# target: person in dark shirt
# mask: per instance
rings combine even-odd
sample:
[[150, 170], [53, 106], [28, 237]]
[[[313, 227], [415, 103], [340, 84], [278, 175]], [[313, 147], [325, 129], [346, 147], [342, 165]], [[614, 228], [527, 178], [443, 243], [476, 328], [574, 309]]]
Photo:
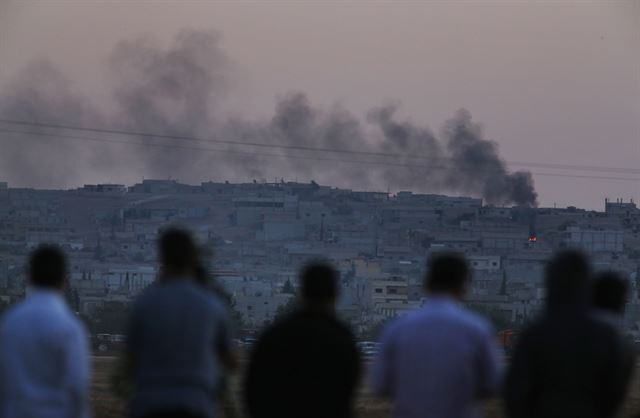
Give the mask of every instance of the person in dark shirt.
[[627, 300], [627, 284], [623, 278], [615, 271], [603, 271], [598, 274], [594, 282], [593, 301], [593, 313], [595, 317], [603, 322], [607, 323], [617, 330], [621, 330], [625, 307]]
[[232, 363], [230, 329], [228, 313], [224, 302], [203, 287], [198, 279], [200, 264], [198, 248], [190, 234], [182, 229], [169, 229], [162, 234], [159, 244], [159, 255], [161, 263], [161, 273], [158, 282], [146, 289], [136, 301], [132, 310], [128, 335], [126, 352], [129, 375], [134, 384], [130, 405], [130, 418], [190, 417], [199, 418], [214, 418], [217, 408], [217, 400], [225, 374]]
[[598, 320], [612, 327], [616, 332], [621, 341], [623, 352], [623, 368], [625, 383], [625, 393], [626, 393], [633, 375], [636, 355], [635, 350], [631, 341], [623, 335], [623, 329], [622, 325], [625, 307], [627, 301], [628, 287], [627, 283], [618, 272], [612, 271], [603, 271], [597, 275], [594, 283], [593, 302], [593, 316]]
[[511, 418], [535, 417], [540, 418], [605, 418], [614, 416], [624, 398], [625, 377], [623, 371], [623, 351], [620, 340], [612, 327], [595, 319], [590, 311], [591, 293], [591, 269], [588, 261], [582, 253], [575, 251], [565, 251], [555, 256], [546, 266], [547, 307], [542, 316], [524, 331], [515, 350], [506, 379], [505, 394], [507, 416]]
[[338, 293], [338, 274], [329, 264], [313, 263], [302, 269], [301, 306], [293, 312], [278, 320], [261, 335], [252, 352], [245, 381], [245, 395], [246, 411], [250, 418], [348, 418], [352, 416], [353, 403], [360, 372], [360, 358], [352, 333], [345, 325], [336, 318], [334, 308]]

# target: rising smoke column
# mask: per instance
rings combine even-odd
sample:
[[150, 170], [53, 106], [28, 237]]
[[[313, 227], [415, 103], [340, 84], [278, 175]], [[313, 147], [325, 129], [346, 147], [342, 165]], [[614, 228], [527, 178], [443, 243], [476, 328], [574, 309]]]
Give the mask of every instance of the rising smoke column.
[[385, 179], [397, 187], [409, 188], [413, 190], [452, 192], [464, 193], [483, 197], [488, 204], [511, 204], [533, 206], [537, 204], [537, 194], [534, 189], [533, 180], [529, 172], [521, 172], [509, 173], [503, 160], [499, 156], [496, 142], [484, 139], [480, 125], [472, 121], [470, 112], [463, 109], [446, 122], [440, 140], [426, 127], [420, 127], [408, 120], [398, 121], [395, 116], [398, 109], [396, 105], [389, 105], [369, 111], [368, 121], [376, 125], [383, 134], [383, 139], [380, 148], [386, 152], [405, 155], [401, 160], [407, 167], [403, 169], [395, 167], [383, 169]]
[[[360, 123], [349, 111], [338, 105], [326, 110], [312, 106], [305, 94], [297, 92], [285, 95], [277, 102], [274, 115], [269, 122], [267, 143], [298, 147], [320, 148], [334, 150], [361, 151], [371, 149], [371, 143], [367, 141]], [[317, 160], [311, 159], [286, 158], [293, 154], [309, 157], [311, 153], [288, 150], [282, 154], [286, 162], [287, 171], [301, 177], [312, 179], [328, 184], [339, 184], [349, 187], [371, 187], [371, 171], [375, 171], [377, 167], [365, 164], [355, 164], [340, 161], [351, 161], [355, 159], [348, 153], [330, 152], [315, 153]], [[326, 161], [332, 159], [338, 161]]]
[[389, 104], [370, 110], [367, 115], [367, 121], [379, 129], [383, 136], [378, 142], [380, 152], [392, 155], [401, 155], [405, 157], [396, 157], [385, 159], [395, 165], [381, 166], [381, 176], [380, 181], [395, 188], [423, 191], [443, 191], [442, 183], [443, 169], [447, 168], [443, 161], [444, 157], [441, 144], [428, 127], [418, 127], [409, 120], [400, 121], [395, 118], [399, 109], [397, 104]]
[[[111, 168], [114, 161], [113, 148], [94, 142], [91, 149], [80, 146], [77, 142], [61, 140], [57, 138], [41, 136], [27, 136], [14, 133], [0, 132], [0, 178], [14, 185], [45, 187], [49, 188], [66, 187], [76, 183], [79, 172], [94, 172], [104, 174]], [[86, 98], [76, 92], [67, 77], [48, 60], [39, 59], [29, 65], [15, 77], [13, 81], [0, 95], [0, 114], [2, 118], [26, 121], [53, 122], [81, 125], [102, 125], [103, 121], [99, 113]], [[43, 134], [46, 130], [36, 127], [19, 127], [8, 125], [0, 126], [12, 130], [23, 130]]]
[[533, 206], [537, 205], [537, 194], [534, 188], [532, 176], [529, 172], [520, 171], [513, 173], [508, 172], [504, 161], [499, 157], [497, 143], [483, 138], [481, 126], [473, 122], [470, 112], [462, 108], [455, 116], [445, 124], [443, 134], [452, 167], [448, 172], [445, 184], [453, 190], [458, 190], [480, 195], [490, 204], [504, 204], [515, 203], [516, 205]]
[[[483, 197], [489, 203], [535, 206], [537, 197], [530, 172], [510, 173], [499, 156], [496, 143], [484, 138], [479, 125], [473, 122], [468, 111], [462, 110], [446, 123], [441, 134], [437, 136], [428, 128], [397, 117], [398, 106], [394, 104], [374, 108], [366, 113], [365, 123], [339, 104], [326, 108], [313, 105], [305, 94], [298, 92], [286, 94], [276, 102], [273, 116], [265, 120], [252, 120], [245, 117], [224, 118], [222, 109], [233, 84], [233, 68], [215, 32], [181, 31], [168, 47], [159, 46], [147, 38], [121, 41], [108, 59], [109, 81], [113, 91], [113, 112], [99, 112], [88, 99], [77, 94], [61, 72], [47, 62], [36, 62], [19, 75], [0, 97], [0, 118], [95, 127], [112, 127], [116, 129], [189, 137], [209, 138], [274, 145], [342, 150], [346, 152], [315, 152], [277, 147], [252, 147], [156, 137], [117, 137], [140, 145], [51, 140], [37, 142], [26, 136], [2, 133], [0, 178], [11, 183], [44, 187], [72, 186], [89, 181], [118, 181], [127, 175], [136, 182], [140, 177], [163, 178], [171, 177], [194, 183], [211, 179], [230, 180], [293, 178], [344, 187], [375, 189], [408, 189], [421, 192], [450, 192]], [[225, 149], [236, 153], [206, 151], [201, 148]], [[169, 145], [173, 148], [157, 147], [153, 144]]]
[[[162, 48], [146, 37], [119, 42], [108, 60], [117, 112], [113, 118], [115, 126], [137, 131], [189, 137], [209, 136], [217, 131], [218, 107], [228, 92], [232, 69], [228, 58], [219, 45], [219, 37], [215, 32], [195, 31], [180, 31], [169, 48]], [[170, 176], [189, 181], [200, 180], [195, 173], [216, 168], [209, 166], [211, 155], [194, 149], [208, 145], [186, 140], [170, 140], [154, 137], [143, 137], [138, 139], [144, 144], [135, 151], [148, 172], [165, 178]], [[167, 143], [184, 147], [167, 149], [153, 145]]]

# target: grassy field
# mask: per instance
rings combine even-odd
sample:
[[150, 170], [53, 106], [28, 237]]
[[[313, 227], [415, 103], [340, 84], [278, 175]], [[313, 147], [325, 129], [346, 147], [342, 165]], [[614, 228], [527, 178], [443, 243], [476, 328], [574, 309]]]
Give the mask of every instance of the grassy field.
[[[115, 359], [111, 357], [94, 357], [94, 377], [92, 397], [93, 401], [95, 418], [122, 418], [126, 417], [124, 405], [112, 395], [109, 386], [109, 377], [115, 363]], [[374, 398], [363, 386], [356, 403], [357, 418], [382, 418], [390, 416], [390, 408], [387, 402]], [[626, 403], [623, 409], [622, 417], [635, 418], [640, 412], [640, 362], [636, 366], [635, 377]], [[503, 417], [502, 407], [498, 399], [487, 403], [485, 417], [490, 418], [499, 418]], [[230, 401], [237, 409], [238, 403], [238, 378], [232, 380]]]

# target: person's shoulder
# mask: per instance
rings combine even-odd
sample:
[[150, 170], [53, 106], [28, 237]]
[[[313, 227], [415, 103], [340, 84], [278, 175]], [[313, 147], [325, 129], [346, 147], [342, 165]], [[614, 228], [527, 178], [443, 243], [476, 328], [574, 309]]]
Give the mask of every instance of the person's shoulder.
[[134, 305], [141, 306], [148, 304], [152, 304], [153, 305], [166, 299], [175, 299], [173, 298], [187, 299], [191, 302], [197, 303], [199, 299], [201, 299], [199, 290], [194, 282], [194, 284], [184, 281], [172, 280], [170, 281], [156, 281], [142, 290], [135, 300]]
[[472, 327], [482, 329], [487, 329], [492, 327], [489, 322], [486, 318], [481, 315], [466, 308], [460, 309], [460, 314], [464, 321], [468, 323]]
[[489, 321], [484, 317], [466, 308], [458, 308], [457, 319], [471, 332], [479, 334], [483, 336], [490, 336], [493, 332], [493, 327]]
[[205, 289], [200, 289], [194, 288], [194, 298], [204, 305], [212, 315], [217, 316], [227, 316], [228, 312], [228, 304], [217, 294]]
[[69, 326], [73, 333], [77, 334], [81, 336], [85, 336], [89, 334], [85, 323], [80, 319], [76, 313], [69, 309], [68, 312], [68, 318], [67, 316]]
[[421, 315], [421, 311], [418, 311], [409, 313], [404, 316], [394, 318], [389, 321], [384, 327], [380, 336], [380, 340], [383, 344], [391, 342], [396, 340], [396, 336], [398, 335], [405, 329], [414, 327], [414, 324], [420, 319]]
[[0, 329], [3, 332], [13, 327], [16, 322], [22, 322], [22, 318], [24, 314], [29, 308], [25, 303], [25, 301], [22, 301], [17, 304], [9, 308], [4, 314], [0, 323]]
[[595, 339], [601, 340], [605, 340], [609, 342], [618, 343], [622, 342], [621, 334], [617, 328], [612, 324], [600, 318], [594, 317], [593, 315], [589, 315], [586, 319], [589, 323], [589, 327]]
[[445, 305], [439, 305], [431, 306], [428, 304], [422, 309], [417, 311], [414, 315], [407, 315], [407, 321], [412, 322], [417, 322], [420, 326], [424, 320], [428, 321], [442, 323], [446, 323], [450, 329], [476, 334], [490, 334], [492, 331], [492, 327], [489, 321], [479, 314], [466, 307], [462, 304], [450, 302]]
[[10, 308], [3, 317], [1, 326], [2, 332], [13, 332], [14, 329], [33, 326], [37, 326], [38, 332], [46, 331], [47, 333], [69, 335], [78, 332], [86, 334], [84, 323], [78, 317], [64, 301], [59, 301], [60, 307], [53, 309], [36, 304], [28, 299], [26, 299]]
[[292, 312], [282, 318], [292, 323], [297, 323], [302, 326], [313, 323], [316, 326], [327, 328], [341, 332], [349, 333], [351, 328], [338, 316], [334, 313], [324, 312], [317, 312], [307, 311], [302, 308], [292, 310]]
[[268, 338], [275, 335], [280, 335], [287, 332], [292, 329], [299, 326], [299, 322], [296, 316], [292, 314], [288, 314], [275, 319], [273, 322], [264, 327], [260, 335], [260, 336], [264, 338]]
[[161, 286], [157, 282], [153, 282], [142, 290], [137, 296], [134, 301], [134, 307], [143, 305], [150, 300], [154, 300], [157, 294], [161, 290]]
[[350, 326], [345, 322], [339, 318], [332, 314], [328, 319], [328, 323], [335, 335], [336, 335], [346, 340], [355, 341], [355, 336]]
[[303, 329], [309, 327], [309, 319], [300, 311], [298, 309], [278, 317], [270, 324], [264, 330], [263, 334], [275, 335], [285, 333], [291, 330]]
[[11, 325], [18, 322], [20, 324], [25, 321], [33, 320], [32, 318], [39, 313], [43, 312], [47, 313], [47, 317], [53, 320], [59, 316], [56, 310], [49, 309], [48, 305], [45, 305], [37, 303], [31, 298], [28, 297], [9, 308], [5, 313], [2, 320], [3, 324]]
[[220, 326], [221, 323], [228, 323], [231, 319], [229, 305], [216, 294], [202, 287], [196, 283], [191, 283], [188, 288], [189, 302], [190, 309], [193, 309], [199, 312], [206, 317], [207, 317], [212, 326]]
[[269, 347], [281, 345], [285, 342], [290, 340], [293, 336], [297, 336], [298, 334], [297, 330], [299, 326], [298, 321], [290, 314], [278, 318], [266, 326], [259, 332], [257, 340], [260, 347]]
[[266, 328], [264, 334], [275, 335], [293, 334], [296, 335], [305, 330], [313, 329], [317, 331], [322, 330], [325, 334], [327, 330], [332, 332], [347, 333], [348, 329], [339, 319], [329, 315], [324, 315], [312, 314], [301, 309], [295, 309], [295, 310], [277, 318]]
[[425, 321], [429, 322], [434, 319], [433, 313], [428, 306], [422, 306], [403, 315], [397, 316], [389, 319], [385, 326], [385, 332], [389, 334], [401, 332], [404, 330], [412, 330], [422, 329], [425, 325]]
[[548, 340], [550, 330], [553, 325], [553, 318], [551, 318], [547, 315], [543, 313], [523, 327], [518, 336], [518, 345], [533, 345], [537, 344], [541, 341]]
[[85, 324], [74, 311], [67, 307], [55, 323], [51, 325], [50, 331], [60, 338], [64, 338], [67, 344], [75, 344], [84, 339], [88, 339], [88, 331]]
[[295, 341], [302, 335], [309, 336], [311, 332], [314, 340], [318, 343], [340, 346], [352, 344], [355, 346], [355, 337], [349, 326], [333, 314], [323, 314], [311, 313], [300, 310], [294, 310], [294, 311], [282, 316], [276, 320], [265, 330], [264, 335], [268, 338], [272, 338]]
[[341, 319], [336, 317], [337, 318], [333, 318], [333, 322], [337, 329], [338, 329], [342, 332], [349, 335], [353, 335], [353, 332], [351, 327], [346, 322]]

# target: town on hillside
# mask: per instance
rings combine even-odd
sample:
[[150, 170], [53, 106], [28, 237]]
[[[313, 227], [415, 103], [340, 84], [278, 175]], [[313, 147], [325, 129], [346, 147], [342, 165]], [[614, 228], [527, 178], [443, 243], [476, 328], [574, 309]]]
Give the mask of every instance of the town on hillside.
[[633, 201], [606, 200], [604, 212], [577, 208], [498, 207], [486, 205], [478, 198], [414, 193], [408, 190], [396, 193], [346, 190], [309, 182], [205, 182], [199, 185], [186, 185], [174, 180], [145, 180], [130, 187], [117, 184], [88, 185], [72, 190], [39, 190], [0, 184], [0, 297], [3, 309], [25, 297], [25, 258], [39, 243], [55, 243], [63, 247], [70, 257], [71, 271], [67, 297], [74, 310], [89, 322], [93, 335], [122, 335], [125, 311], [134, 298], [157, 277], [156, 240], [160, 231], [169, 225], [181, 225], [191, 230], [205, 249], [209, 272], [229, 297], [235, 320], [246, 339], [291, 306], [298, 285], [297, 276], [300, 267], [308, 261], [321, 258], [333, 263], [341, 273], [342, 294], [337, 310], [363, 340], [371, 339], [384, 323], [423, 304], [422, 280], [429, 255], [441, 251], [456, 251], [465, 254], [474, 273], [467, 304], [490, 318], [498, 331], [518, 330], [541, 310], [544, 300], [543, 265], [558, 248], [579, 248], [590, 254], [596, 269], [614, 269], [623, 273], [630, 285], [630, 296], [622, 325], [628, 334], [640, 340], [640, 303], [637, 290], [640, 277], [640, 210]]

